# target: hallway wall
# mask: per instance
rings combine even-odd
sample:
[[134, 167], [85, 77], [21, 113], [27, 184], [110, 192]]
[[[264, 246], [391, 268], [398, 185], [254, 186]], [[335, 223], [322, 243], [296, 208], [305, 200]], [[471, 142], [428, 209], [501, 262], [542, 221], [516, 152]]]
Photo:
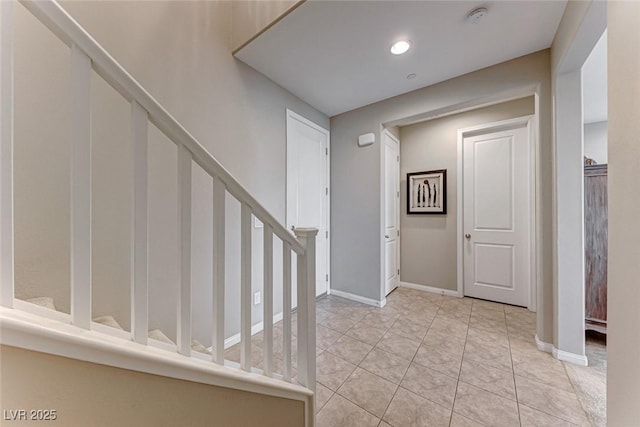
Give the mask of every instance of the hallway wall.
[[[394, 124], [403, 119], [431, 112], [435, 114], [467, 108], [514, 97], [514, 93], [538, 92], [542, 182], [540, 208], [541, 241], [539, 246], [540, 278], [538, 309], [544, 322], [538, 327], [538, 336], [551, 340], [553, 322], [552, 299], [552, 175], [550, 50], [544, 50], [452, 79], [332, 117], [331, 180], [342, 184], [333, 186], [331, 212], [333, 236], [331, 246], [332, 274], [332, 288], [382, 302], [381, 238], [382, 234], [381, 211], [381, 124]], [[377, 144], [364, 148], [357, 148], [357, 136], [369, 132], [377, 133]]]

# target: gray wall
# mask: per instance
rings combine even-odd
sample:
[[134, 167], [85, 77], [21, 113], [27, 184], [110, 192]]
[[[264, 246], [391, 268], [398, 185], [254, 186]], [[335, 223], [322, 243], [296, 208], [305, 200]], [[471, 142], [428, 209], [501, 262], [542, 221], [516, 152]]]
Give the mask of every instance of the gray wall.
[[584, 155], [589, 158], [594, 159], [599, 164], [607, 164], [608, 160], [607, 151], [607, 121], [603, 121], [601, 122], [589, 123], [584, 125]]
[[[551, 134], [550, 51], [544, 50], [415, 91], [357, 109], [331, 118], [332, 143], [331, 158], [332, 200], [331, 216], [333, 234], [331, 250], [333, 288], [376, 300], [382, 300], [381, 275], [381, 165], [380, 134], [381, 124], [390, 123], [429, 112], [453, 111], [513, 97], [513, 93], [537, 89], [539, 95], [540, 119], [540, 160], [542, 181], [541, 196], [539, 201], [541, 238], [539, 248], [540, 276], [538, 311], [544, 321], [538, 328], [538, 336], [551, 340], [553, 323], [552, 296], [552, 157]], [[358, 135], [375, 131], [378, 143], [365, 148], [358, 148], [356, 143]]]
[[[235, 60], [231, 54], [231, 2], [100, 2], [63, 2], [63, 7], [173, 115], [283, 224], [285, 217], [285, 116], [287, 107], [328, 129], [330, 119], [250, 68]], [[69, 150], [69, 49], [51, 36], [21, 5], [16, 5], [16, 150], [16, 277], [18, 298], [53, 295], [60, 310], [69, 312], [69, 205], [70, 201]], [[113, 314], [127, 328], [129, 323], [131, 189], [132, 179], [129, 150], [129, 104], [96, 76], [93, 80], [92, 130], [93, 140], [93, 250], [93, 315]], [[150, 327], [163, 329], [171, 338], [175, 338], [177, 277], [176, 148], [150, 125]], [[211, 181], [195, 167], [193, 198], [193, 324], [195, 337], [209, 346], [211, 333]], [[228, 202], [227, 259], [227, 336], [239, 331], [239, 207], [231, 198]], [[261, 249], [254, 254], [254, 272], [261, 272]], [[254, 247], [261, 248], [262, 229], [254, 229]], [[260, 321], [262, 305], [254, 306], [254, 322]], [[277, 285], [281, 269], [276, 266], [276, 298], [280, 299], [281, 290]], [[261, 274], [255, 274], [254, 291], [262, 288]]]
[[[533, 96], [407, 126], [400, 127], [400, 144], [401, 160], [400, 164], [401, 190], [400, 214], [401, 225], [401, 281], [409, 283], [456, 291], [457, 287], [456, 245], [457, 241], [457, 133], [459, 129], [533, 114], [535, 109]], [[437, 169], [447, 169], [447, 215], [406, 215], [406, 173], [425, 171]]]
[[637, 24], [640, 19], [640, 2], [607, 2], [608, 45], [609, 159], [609, 190], [608, 325], [607, 352], [608, 361], [607, 382], [607, 423], [611, 426], [627, 426], [637, 424], [640, 417], [640, 342], [640, 312], [638, 305], [640, 298], [640, 288], [638, 281], [640, 274], [640, 252], [638, 244], [640, 240], [640, 228], [637, 221], [640, 216], [640, 202], [636, 183], [640, 161], [640, 145], [637, 140], [640, 129], [638, 111], [640, 103], [640, 40]]

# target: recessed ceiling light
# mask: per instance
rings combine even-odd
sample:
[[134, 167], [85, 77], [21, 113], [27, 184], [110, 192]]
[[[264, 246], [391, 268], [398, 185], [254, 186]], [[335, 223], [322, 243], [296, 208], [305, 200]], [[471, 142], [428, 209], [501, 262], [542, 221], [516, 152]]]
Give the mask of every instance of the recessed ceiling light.
[[400, 40], [392, 45], [390, 50], [392, 54], [396, 55], [400, 55], [405, 53], [410, 49], [411, 45], [410, 41], [406, 40]]
[[406, 77], [408, 80], [413, 79], [418, 75], [414, 73], [410, 73], [412, 74], [408, 74]]

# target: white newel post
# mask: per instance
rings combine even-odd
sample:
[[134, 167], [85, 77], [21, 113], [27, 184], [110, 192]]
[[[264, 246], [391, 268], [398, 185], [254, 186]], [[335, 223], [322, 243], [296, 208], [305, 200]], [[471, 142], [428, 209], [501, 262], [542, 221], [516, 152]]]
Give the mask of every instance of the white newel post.
[[304, 256], [298, 255], [297, 280], [298, 342], [298, 377], [301, 384], [315, 392], [316, 386], [316, 317], [315, 309], [316, 277], [316, 237], [318, 230], [314, 228], [296, 228], [294, 232], [297, 238], [305, 249]]
[[0, 305], [7, 307], [13, 307], [14, 289], [14, 268], [13, 219], [13, 31], [12, 27], [13, 15], [12, 7], [14, 2], [3, 0], [0, 4]]

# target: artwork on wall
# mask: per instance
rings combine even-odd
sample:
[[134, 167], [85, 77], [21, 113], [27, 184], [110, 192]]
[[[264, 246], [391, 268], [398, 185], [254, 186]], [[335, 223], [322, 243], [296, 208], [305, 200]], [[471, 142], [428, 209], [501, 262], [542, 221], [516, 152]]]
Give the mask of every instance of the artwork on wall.
[[446, 169], [429, 171], [409, 173], [407, 175], [407, 214], [446, 214]]

